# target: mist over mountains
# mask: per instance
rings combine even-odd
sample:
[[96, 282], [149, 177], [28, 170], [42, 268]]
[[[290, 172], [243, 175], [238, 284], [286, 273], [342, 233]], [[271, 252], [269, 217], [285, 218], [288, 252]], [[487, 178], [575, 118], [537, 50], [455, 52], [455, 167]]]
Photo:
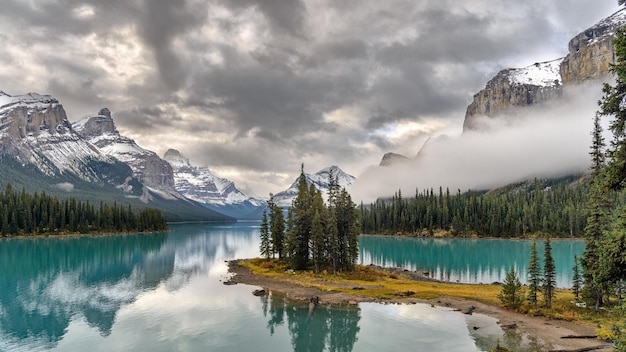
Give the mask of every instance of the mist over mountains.
[[[591, 123], [601, 91], [601, 83], [609, 79], [608, 69], [613, 57], [612, 39], [615, 27], [626, 23], [626, 11], [622, 10], [606, 18], [571, 39], [567, 56], [523, 67], [502, 70], [486, 84], [485, 88], [475, 94], [467, 109], [463, 125], [465, 131], [459, 136], [433, 136], [425, 142], [416, 141], [415, 145], [422, 145], [413, 155], [405, 156], [391, 152], [385, 154], [379, 166], [371, 166], [356, 178], [334, 166], [306, 175], [307, 181], [324, 191], [330, 168], [338, 175], [342, 186], [350, 187], [355, 199], [367, 201], [391, 195], [399, 189], [409, 192], [417, 188], [488, 189], [532, 177], [557, 177], [585, 171], [589, 162], [587, 156]], [[105, 108], [81, 120], [70, 123], [60, 102], [53, 97], [36, 93], [14, 96], [0, 92], [0, 152], [3, 156], [2, 176], [6, 179], [37, 190], [53, 191], [60, 194], [88, 192], [93, 199], [98, 192], [106, 192], [109, 199], [135, 202], [149, 206], [169, 206], [171, 219], [181, 219], [179, 215], [193, 213], [204, 219], [258, 219], [264, 208], [266, 198], [247, 194], [226, 178], [217, 176], [208, 166], [196, 165], [190, 159], [174, 149], [168, 150], [163, 157], [143, 147], [118, 131], [111, 111]], [[293, 185], [273, 194], [280, 205], [288, 207], [295, 194]], [[326, 148], [347, 148], [348, 141], [339, 140]], [[37, 178], [18, 177], [29, 169], [36, 170]], [[258, 184], [272, 175], [260, 175], [251, 183]], [[328, 118], [342, 120], [339, 115]]]

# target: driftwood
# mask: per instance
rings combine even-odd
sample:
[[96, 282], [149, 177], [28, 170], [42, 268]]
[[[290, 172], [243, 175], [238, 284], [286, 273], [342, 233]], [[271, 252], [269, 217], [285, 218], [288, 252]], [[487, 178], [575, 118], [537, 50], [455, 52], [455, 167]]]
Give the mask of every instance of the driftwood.
[[551, 350], [548, 352], [584, 352], [602, 349], [611, 348], [614, 346], [610, 345], [599, 345], [597, 346], [587, 347], [578, 349], [568, 350]]

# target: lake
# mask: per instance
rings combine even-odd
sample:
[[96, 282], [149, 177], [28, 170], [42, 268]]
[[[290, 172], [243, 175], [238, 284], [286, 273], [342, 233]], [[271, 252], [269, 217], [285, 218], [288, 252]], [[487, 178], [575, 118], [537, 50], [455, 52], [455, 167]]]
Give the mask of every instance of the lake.
[[[386, 305], [370, 303], [338, 308], [318, 307], [310, 312], [308, 305], [294, 303], [275, 293], [264, 297], [255, 297], [251, 293], [256, 287], [244, 285], [227, 286], [222, 283], [228, 279], [226, 260], [258, 256], [259, 224], [242, 222], [234, 224], [198, 224], [172, 225], [169, 232], [150, 234], [0, 240], [0, 351], [7, 351], [299, 351], [385, 351], [389, 350], [488, 351], [498, 342], [520, 350], [533, 350], [533, 341], [510, 332], [504, 333], [493, 318], [478, 314], [464, 315], [449, 309], [424, 305]], [[495, 274], [513, 263], [523, 266], [524, 241], [500, 241], [496, 250], [516, 252], [509, 255], [502, 253], [485, 256], [481, 242], [458, 240], [432, 241], [366, 236], [361, 238], [361, 262], [366, 263], [389, 264], [413, 270], [426, 270], [445, 279], [465, 281], [501, 281], [503, 277]], [[579, 242], [573, 242], [573, 250], [583, 252]], [[456, 257], [446, 262], [445, 256]], [[481, 268], [472, 272], [474, 264]], [[558, 274], [566, 282], [566, 274]]]

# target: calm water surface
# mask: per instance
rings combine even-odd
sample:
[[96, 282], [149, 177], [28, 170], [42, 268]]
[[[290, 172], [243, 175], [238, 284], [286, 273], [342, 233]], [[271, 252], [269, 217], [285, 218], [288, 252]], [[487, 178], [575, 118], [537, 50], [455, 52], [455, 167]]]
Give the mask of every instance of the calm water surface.
[[[373, 264], [389, 267], [400, 267], [411, 270], [428, 271], [434, 278], [445, 281], [469, 283], [483, 283], [502, 282], [512, 265], [520, 277], [520, 281], [525, 285], [532, 241], [526, 240], [478, 239], [444, 239], [377, 236], [360, 236], [360, 264]], [[585, 247], [584, 240], [562, 240], [551, 240], [553, 258], [556, 266], [558, 287], [569, 288], [572, 284], [574, 256], [581, 256]], [[544, 241], [537, 241], [537, 248], [541, 259], [543, 257]]]
[[[355, 351], [427, 350], [432, 351], [488, 351], [498, 341], [519, 351], [541, 349], [533, 339], [501, 331], [494, 319], [478, 314], [468, 316], [442, 308], [425, 305], [385, 305], [370, 303], [348, 308], [318, 307], [310, 312], [308, 305], [295, 304], [276, 294], [258, 298], [251, 294], [255, 287], [245, 285], [227, 286], [222, 283], [228, 276], [225, 260], [258, 256], [258, 223], [239, 223], [228, 225], [174, 225], [169, 232], [156, 234], [68, 238], [49, 238], [0, 240], [0, 351]], [[362, 261], [399, 265], [409, 268], [436, 272], [432, 257], [422, 263], [419, 241], [402, 242], [401, 247], [416, 251], [412, 256], [390, 245], [389, 239], [363, 237]], [[439, 270], [453, 280], [457, 267], [441, 264]], [[469, 273], [457, 275], [460, 279], [483, 276]], [[463, 246], [455, 244], [454, 251], [461, 251]]]

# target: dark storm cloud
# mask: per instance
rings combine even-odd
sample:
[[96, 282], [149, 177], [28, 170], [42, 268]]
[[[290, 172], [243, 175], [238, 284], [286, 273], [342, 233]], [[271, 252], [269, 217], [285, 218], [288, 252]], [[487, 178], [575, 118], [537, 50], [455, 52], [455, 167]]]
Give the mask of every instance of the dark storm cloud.
[[[221, 108], [228, 113], [241, 135], [256, 127], [263, 131], [259, 136], [274, 138], [281, 136], [290, 136], [322, 128], [322, 116], [325, 111], [330, 111], [355, 98], [362, 89], [362, 82], [349, 73], [330, 77], [322, 74], [301, 72], [253, 66], [244, 68], [233, 68], [229, 70], [217, 70], [210, 72], [191, 90], [195, 93], [209, 93], [223, 100]], [[209, 82], [206, 87], [207, 91], [203, 91], [204, 82]]]
[[273, 30], [277, 34], [285, 34], [298, 37], [305, 36], [306, 12], [306, 7], [303, 1], [299, 0], [221, 0], [224, 5], [236, 10], [251, 7], [258, 9], [266, 18]]
[[144, 10], [142, 14], [140, 32], [145, 41], [153, 50], [160, 74], [166, 84], [172, 89], [176, 90], [181, 88], [187, 77], [188, 72], [184, 66], [185, 64], [181, 58], [181, 53], [177, 52], [173, 46], [174, 39], [202, 24], [207, 16], [207, 9], [205, 4], [184, 0], [149, 0], [144, 3]]
[[131, 110], [128, 110], [115, 112], [113, 117], [118, 125], [122, 125], [126, 128], [133, 130], [140, 130], [145, 133], [149, 133], [152, 131], [157, 131], [172, 126], [173, 121], [179, 121], [182, 119], [177, 115], [170, 111], [166, 111], [158, 107], [138, 107]]
[[105, 106], [112, 109], [118, 127], [132, 134], [141, 145], [142, 139], [156, 144], [143, 147], [157, 149], [164, 140], [173, 139], [184, 150], [185, 136], [208, 136], [187, 148], [211, 163], [248, 170], [296, 170], [300, 161], [313, 160], [315, 169], [340, 161], [355, 165], [379, 160], [383, 153], [401, 148], [407, 140], [390, 138], [387, 133], [408, 123], [425, 124], [434, 119], [450, 124], [462, 122], [466, 106], [493, 75], [507, 66], [519, 67], [565, 55], [569, 38], [618, 9], [616, 0], [531, 0], [523, 2], [507, 0], [473, 0], [462, 2], [450, 0], [314, 0], [58, 0], [38, 1], [4, 0], [0, 14], [0, 37], [4, 50], [0, 69], [1, 89], [18, 95], [33, 90], [60, 98], [73, 120], [81, 116], [73, 111], [92, 113]]

